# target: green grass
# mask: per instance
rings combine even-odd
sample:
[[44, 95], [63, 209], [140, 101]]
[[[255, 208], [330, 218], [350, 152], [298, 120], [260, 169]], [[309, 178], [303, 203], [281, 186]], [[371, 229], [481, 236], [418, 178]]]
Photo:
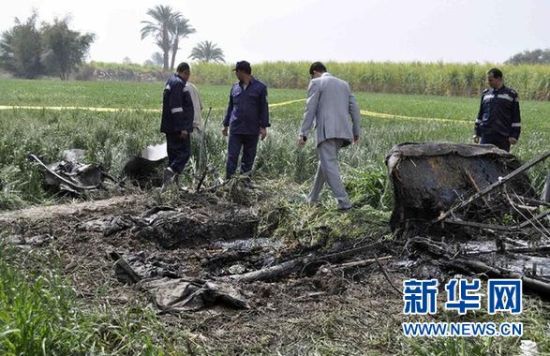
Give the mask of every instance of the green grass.
[[[131, 109], [160, 109], [162, 104], [162, 91], [164, 87], [162, 82], [147, 83], [135, 82], [96, 82], [76, 81], [66, 82], [54, 80], [33, 80], [5, 79], [0, 82], [0, 105], [19, 106], [50, 106], [97, 107]], [[205, 107], [226, 108], [230, 86], [203, 86], [199, 87]], [[301, 97], [305, 94], [305, 90], [295, 90], [271, 89], [269, 93], [269, 100], [274, 103], [290, 100]]]
[[[63, 278], [59, 275], [55, 266], [55, 257], [49, 256], [35, 272], [31, 267], [23, 273], [19, 254], [5, 246], [0, 235], [0, 323], [0, 354], [5, 355], [85, 355], [96, 354], [127, 355], [132, 354], [155, 355], [174, 354], [184, 352], [166, 332], [152, 310], [135, 305], [119, 310], [106, 306], [89, 305], [78, 299], [76, 293]], [[46, 258], [46, 256], [27, 258], [26, 261]]]
[[[26, 160], [28, 153], [34, 153], [48, 162], [58, 159], [61, 151], [70, 148], [88, 149], [88, 159], [101, 165], [113, 175], [119, 175], [126, 160], [147, 145], [162, 142], [164, 136], [159, 133], [159, 113], [138, 110], [159, 108], [162, 87], [159, 83], [64, 82], [55, 81], [2, 80], [0, 84], [0, 105], [94, 106], [137, 110], [116, 112], [97, 112], [85, 110], [36, 110], [12, 109], [0, 111], [0, 130], [3, 134], [0, 138], [0, 209], [8, 209], [46, 201], [51, 198], [41, 187], [41, 173]], [[446, 141], [455, 142], [471, 142], [473, 122], [478, 109], [478, 99], [467, 98], [361, 93], [355, 93], [361, 108], [367, 111], [406, 116], [449, 119], [453, 121], [383, 118], [363, 116], [363, 136], [360, 144], [342, 151], [342, 166], [345, 179], [350, 180], [357, 176], [357, 170], [376, 171], [384, 181], [384, 158], [393, 145], [404, 142]], [[269, 139], [260, 144], [256, 167], [259, 174], [268, 178], [285, 177], [300, 183], [312, 178], [317, 162], [313, 144], [309, 144], [303, 149], [297, 149], [295, 142], [305, 103], [299, 102], [270, 109], [272, 126]], [[549, 148], [550, 136], [550, 102], [522, 101], [523, 133], [520, 142], [512, 151], [525, 161]], [[224, 113], [229, 88], [225, 86], [200, 86], [205, 107], [214, 107], [207, 131], [209, 162], [223, 172], [226, 143], [219, 131]], [[304, 98], [305, 90], [270, 89], [270, 103], [277, 103]], [[541, 185], [547, 166], [535, 169], [534, 179], [537, 186]]]

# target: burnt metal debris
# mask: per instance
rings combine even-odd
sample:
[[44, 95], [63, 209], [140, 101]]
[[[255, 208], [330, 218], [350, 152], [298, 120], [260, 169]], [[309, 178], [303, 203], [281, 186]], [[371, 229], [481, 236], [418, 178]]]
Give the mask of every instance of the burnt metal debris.
[[140, 289], [150, 293], [157, 308], [163, 313], [174, 313], [184, 311], [196, 311], [216, 305], [222, 305], [237, 309], [246, 309], [250, 308], [248, 301], [239, 288], [224, 282], [179, 276], [178, 271], [170, 270], [170, 267], [161, 261], [156, 261], [152, 264], [144, 261], [144, 256], [130, 256], [128, 261], [118, 253], [114, 251], [109, 255], [115, 261], [113, 266], [116, 277], [120, 282], [132, 285], [136, 284]]
[[47, 189], [56, 192], [61, 192], [75, 194], [80, 194], [86, 191], [96, 190], [103, 187], [103, 183], [105, 179], [110, 180], [115, 183], [119, 183], [128, 180], [135, 182], [143, 188], [149, 188], [153, 186], [160, 186], [162, 182], [162, 170], [166, 163], [167, 158], [166, 143], [155, 145], [150, 145], [141, 151], [139, 155], [129, 158], [123, 169], [122, 179], [119, 182], [97, 165], [84, 163], [85, 159], [86, 151], [81, 149], [70, 149], [62, 152], [62, 157], [60, 161], [48, 164], [34, 154], [29, 154], [29, 160], [35, 162], [44, 172], [44, 184]]
[[104, 171], [101, 166], [81, 163], [85, 155], [85, 151], [78, 149], [65, 150], [62, 154], [62, 160], [49, 164], [44, 163], [40, 158], [33, 154], [29, 154], [28, 158], [44, 170], [44, 184], [48, 189], [56, 191], [74, 194], [80, 194], [89, 191], [101, 188], [105, 179], [115, 182], [117, 181]]
[[540, 197], [532, 186], [527, 171], [550, 157], [550, 150], [522, 165], [519, 160], [509, 153], [501, 150], [492, 145], [479, 145], [436, 143], [421, 144], [409, 143], [395, 146], [386, 158], [386, 162], [394, 190], [394, 209], [391, 220], [391, 229], [399, 235], [430, 231], [448, 234], [452, 231], [449, 225], [460, 227], [458, 233], [464, 233], [468, 228], [497, 231], [501, 233], [530, 234], [534, 233], [546, 238], [550, 238], [548, 223], [545, 218], [550, 214], [550, 205], [544, 196]]
[[[85, 191], [97, 189], [102, 187], [103, 180], [107, 178], [119, 184], [130, 182], [136, 184], [144, 189], [162, 186], [163, 171], [167, 163], [167, 143], [147, 145], [139, 154], [129, 157], [124, 165], [119, 182], [114, 179], [104, 171], [100, 166], [84, 163], [86, 151], [81, 149], [71, 149], [63, 151], [61, 161], [48, 164], [34, 154], [29, 154], [28, 159], [35, 162], [45, 171], [44, 180], [45, 186], [51, 190], [79, 194]], [[196, 176], [194, 176], [196, 187], [195, 191], [199, 192], [204, 185], [207, 174], [217, 176], [214, 166], [207, 164], [206, 141], [206, 135], [199, 129], [199, 153]], [[222, 184], [214, 178], [215, 184], [203, 190], [209, 190], [216, 189]], [[205, 121], [206, 126], [210, 113], [211, 107]]]
[[162, 170], [166, 166], [167, 156], [167, 147], [166, 143], [155, 145], [150, 145], [143, 149], [140, 154], [130, 158], [125, 165], [123, 169], [124, 178], [134, 181], [141, 187], [158, 186], [162, 185]]
[[386, 161], [394, 190], [394, 209], [391, 221], [392, 230], [404, 245], [404, 259], [394, 265], [401, 270], [408, 269], [410, 274], [418, 278], [431, 278], [446, 279], [450, 273], [460, 273], [490, 278], [518, 278], [522, 280], [524, 289], [550, 299], [550, 212], [549, 193], [550, 175], [546, 180], [542, 195], [532, 186], [527, 172], [534, 167], [545, 168], [541, 166], [550, 155], [550, 151], [544, 152], [523, 165], [516, 157], [491, 145], [479, 145], [436, 143], [419, 144], [408, 143], [395, 146], [388, 155]]
[[411, 260], [408, 267], [412, 274], [420, 278], [432, 278], [436, 277], [442, 280], [450, 273], [460, 273], [488, 278], [521, 279], [525, 291], [538, 295], [546, 299], [550, 299], [550, 246], [542, 242], [530, 242], [528, 246], [526, 241], [498, 239], [494, 241], [479, 239], [465, 243], [461, 241], [450, 241], [444, 242], [440, 239], [416, 236], [407, 240], [406, 249]]

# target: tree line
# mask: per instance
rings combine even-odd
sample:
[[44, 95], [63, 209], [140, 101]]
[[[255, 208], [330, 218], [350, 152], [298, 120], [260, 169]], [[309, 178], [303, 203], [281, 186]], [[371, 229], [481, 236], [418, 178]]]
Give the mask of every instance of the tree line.
[[44, 22], [39, 26], [37, 25], [38, 15], [35, 11], [25, 22], [16, 17], [14, 26], [0, 35], [0, 66], [17, 77], [32, 79], [42, 75], [53, 75], [58, 76], [63, 80], [68, 79], [70, 74], [82, 63], [95, 37], [93, 33], [83, 33], [70, 29], [68, 18], [54, 19], [53, 23]]
[[546, 49], [526, 50], [520, 53], [518, 53], [509, 58], [505, 63], [510, 64], [550, 64], [550, 48]]
[[[34, 12], [26, 21], [15, 18], [14, 26], [0, 35], [0, 67], [17, 77], [30, 79], [45, 75], [50, 76], [57, 76], [65, 81], [82, 64], [95, 38], [94, 33], [81, 33], [70, 28], [68, 17], [60, 19], [56, 18], [52, 23], [43, 22], [38, 25], [38, 13]], [[182, 14], [168, 6], [159, 5], [146, 11], [149, 19], [142, 21], [141, 39], [152, 38], [161, 51], [153, 54], [146, 64], [161, 65], [164, 71], [174, 70], [177, 55], [182, 41], [196, 31]], [[189, 57], [200, 62], [225, 62], [223, 50], [211, 41], [202, 41], [193, 48]], [[129, 58], [125, 58], [125, 62], [129, 62]]]

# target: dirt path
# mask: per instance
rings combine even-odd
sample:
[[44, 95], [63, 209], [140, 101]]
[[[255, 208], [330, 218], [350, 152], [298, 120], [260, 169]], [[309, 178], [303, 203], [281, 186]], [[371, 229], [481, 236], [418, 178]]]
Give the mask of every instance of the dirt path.
[[56, 205], [46, 206], [35, 206], [23, 209], [0, 213], [0, 224], [13, 222], [17, 220], [24, 220], [31, 221], [49, 219], [53, 219], [60, 216], [74, 215], [83, 211], [94, 212], [109, 209], [138, 201], [140, 199], [144, 199], [143, 196], [135, 195], [127, 195], [125, 196], [118, 196], [102, 200], [79, 202], [74, 202]]

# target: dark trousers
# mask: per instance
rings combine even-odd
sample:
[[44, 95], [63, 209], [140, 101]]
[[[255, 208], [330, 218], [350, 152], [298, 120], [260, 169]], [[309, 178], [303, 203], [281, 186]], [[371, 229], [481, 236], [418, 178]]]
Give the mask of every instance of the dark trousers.
[[180, 175], [183, 170], [190, 157], [191, 153], [191, 146], [190, 135], [188, 135], [186, 139], [182, 139], [179, 134], [166, 134], [168, 159], [169, 167], [176, 173]]
[[228, 155], [226, 169], [226, 177], [228, 178], [235, 174], [237, 168], [239, 156], [242, 149], [241, 168], [241, 173], [245, 173], [251, 171], [255, 159], [259, 137], [259, 135], [234, 134], [230, 134], [228, 144]]
[[493, 133], [485, 133], [487, 134], [482, 134], [480, 143], [483, 144], [492, 144], [503, 150], [507, 151], [508, 153], [510, 150], [510, 143], [508, 137], [503, 136], [499, 134]]

